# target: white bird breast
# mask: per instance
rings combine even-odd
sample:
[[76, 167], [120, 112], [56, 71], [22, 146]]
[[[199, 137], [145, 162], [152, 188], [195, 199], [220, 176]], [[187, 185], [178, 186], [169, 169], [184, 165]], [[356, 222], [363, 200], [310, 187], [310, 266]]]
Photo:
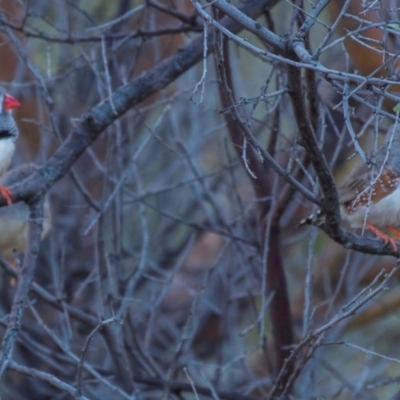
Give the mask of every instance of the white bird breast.
[[9, 138], [5, 139], [0, 140], [0, 176], [4, 174], [10, 166], [13, 154], [14, 154], [15, 148], [15, 143], [13, 139]]

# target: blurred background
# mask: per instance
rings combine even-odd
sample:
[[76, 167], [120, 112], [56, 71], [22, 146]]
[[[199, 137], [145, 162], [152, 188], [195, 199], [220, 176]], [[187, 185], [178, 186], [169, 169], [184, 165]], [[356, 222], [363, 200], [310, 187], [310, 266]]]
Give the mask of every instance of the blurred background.
[[[43, 371], [75, 388], [80, 378], [82, 393], [90, 399], [106, 398], [267, 398], [287, 355], [310, 332], [328, 323], [370, 283], [384, 267], [389, 271], [396, 264], [392, 257], [367, 255], [343, 248], [314, 227], [296, 228], [300, 220], [313, 212], [314, 207], [262, 161], [262, 155], [246, 153], [247, 142], [234, 131], [242, 123], [266, 151], [305, 187], [318, 194], [315, 175], [301, 146], [287, 86], [287, 72], [284, 61], [253, 54], [231, 41], [215, 37], [215, 46], [225, 46], [184, 72], [170, 84], [131, 109], [107, 129], [50, 191], [52, 229], [42, 242], [35, 279], [12, 360], [33, 370], [28, 375], [11, 368], [5, 373], [0, 391], [3, 399], [67, 399], [73, 396], [36, 372]], [[20, 132], [13, 168], [30, 161], [42, 166], [67, 138], [86, 111], [108, 98], [114, 91], [164, 61], [204, 34], [204, 23], [189, 0], [106, 1], [60, 0], [56, 2], [1, 0], [0, 33], [0, 84], [23, 105], [14, 113]], [[350, 317], [330, 327], [310, 361], [296, 364], [292, 395], [295, 399], [400, 399], [399, 306], [396, 275], [386, 288]], [[383, 79], [397, 80], [396, 57], [383, 61], [382, 50], [397, 53], [396, 27], [386, 21], [395, 21], [399, 1], [331, 1], [312, 26], [306, 47], [329, 69]], [[368, 84], [347, 87], [348, 92], [340, 91], [334, 80], [303, 70], [307, 107], [318, 140], [337, 182], [341, 183], [357, 160], [348, 131], [351, 125], [366, 152], [373, 150], [393, 121], [395, 102], [370, 93]], [[257, 19], [263, 26], [284, 37], [292, 37], [311, 10], [309, 2], [265, 1], [265, 10]], [[4, 332], [16, 288], [11, 269], [3, 262], [0, 297], [1, 325]], [[281, 294], [288, 299], [289, 316], [278, 308], [272, 318], [270, 308]], [[265, 43], [246, 31], [238, 35], [263, 50]], [[276, 267], [285, 273], [277, 288], [270, 284]], [[233, 105], [228, 102], [221, 88], [224, 78], [232, 91]], [[277, 348], [277, 337], [285, 337], [284, 355]], [[91, 335], [101, 321], [118, 318]], [[396, 94], [396, 86], [385, 85], [387, 92]], [[11, 262], [18, 265], [24, 254], [18, 254]], [[235, 109], [242, 122], [232, 120]], [[210, 14], [218, 20], [219, 12], [210, 10]], [[347, 14], [340, 14], [346, 2]]]

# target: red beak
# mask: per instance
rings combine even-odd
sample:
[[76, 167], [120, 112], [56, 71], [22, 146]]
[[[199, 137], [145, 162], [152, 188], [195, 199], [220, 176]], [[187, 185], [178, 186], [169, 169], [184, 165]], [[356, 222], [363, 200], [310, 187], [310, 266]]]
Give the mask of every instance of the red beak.
[[15, 98], [8, 94], [7, 93], [4, 97], [3, 106], [3, 110], [8, 110], [20, 107], [20, 104]]

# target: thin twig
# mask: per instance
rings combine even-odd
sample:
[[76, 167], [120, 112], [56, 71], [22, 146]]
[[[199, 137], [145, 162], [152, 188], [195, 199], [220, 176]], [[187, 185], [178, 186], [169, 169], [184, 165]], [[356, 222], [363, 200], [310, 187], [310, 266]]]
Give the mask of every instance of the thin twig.
[[121, 323], [115, 316], [106, 320], [100, 322], [92, 331], [87, 337], [83, 347], [81, 351], [81, 354], [77, 368], [77, 385], [76, 392], [75, 396], [79, 397], [82, 396], [83, 384], [82, 379], [83, 381], [83, 367], [85, 360], [88, 349], [89, 351], [89, 346], [94, 337], [100, 330], [109, 325], [115, 322]]

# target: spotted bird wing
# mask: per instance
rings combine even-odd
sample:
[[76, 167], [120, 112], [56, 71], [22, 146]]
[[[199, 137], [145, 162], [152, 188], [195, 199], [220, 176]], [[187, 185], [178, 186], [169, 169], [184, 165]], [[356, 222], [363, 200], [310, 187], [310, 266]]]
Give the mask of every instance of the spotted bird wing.
[[338, 189], [339, 200], [341, 204], [345, 204], [356, 199], [357, 195], [365, 190], [369, 187], [371, 180], [371, 171], [367, 164], [361, 161], [349, 175]]

